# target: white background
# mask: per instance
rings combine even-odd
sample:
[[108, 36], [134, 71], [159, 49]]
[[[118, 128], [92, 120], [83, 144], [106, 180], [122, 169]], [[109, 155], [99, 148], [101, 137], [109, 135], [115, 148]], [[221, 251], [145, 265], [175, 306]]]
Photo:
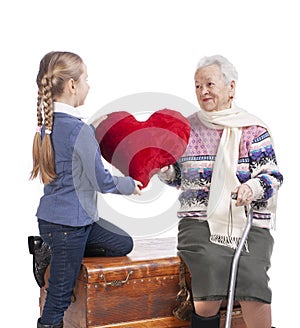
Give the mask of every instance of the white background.
[[[238, 104], [267, 122], [274, 136], [276, 151], [280, 168], [286, 179], [279, 195], [277, 229], [274, 235], [276, 241], [270, 274], [273, 293], [273, 323], [277, 328], [295, 327], [298, 318], [299, 272], [298, 260], [299, 255], [298, 172], [299, 157], [296, 133], [298, 128], [297, 115], [299, 108], [299, 16], [295, 1], [201, 1], [171, 1], [167, 0], [137, 1], [65, 1], [17, 1], [11, 0], [0, 3], [1, 71], [0, 79], [1, 105], [0, 137], [1, 147], [2, 198], [1, 251], [1, 321], [12, 327], [35, 327], [39, 312], [38, 302], [39, 290], [32, 276], [32, 259], [27, 250], [27, 235], [38, 234], [35, 213], [42, 190], [38, 181], [28, 181], [31, 165], [31, 146], [36, 124], [36, 99], [37, 91], [35, 81], [40, 59], [47, 51], [58, 50], [72, 51], [81, 55], [88, 67], [91, 90], [86, 103], [88, 116], [92, 114], [108, 102], [130, 94], [149, 91], [174, 94], [196, 104], [193, 83], [194, 68], [199, 58], [205, 55], [222, 54], [233, 62], [239, 73], [236, 98]], [[176, 234], [173, 228], [169, 235]]]

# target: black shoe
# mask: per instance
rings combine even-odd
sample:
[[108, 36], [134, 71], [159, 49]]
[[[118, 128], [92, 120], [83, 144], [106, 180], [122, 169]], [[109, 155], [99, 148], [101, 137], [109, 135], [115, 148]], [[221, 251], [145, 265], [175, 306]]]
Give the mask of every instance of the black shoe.
[[63, 328], [63, 322], [59, 323], [61, 324], [51, 325], [43, 325], [40, 323], [40, 319], [38, 319], [37, 326], [37, 328]]
[[28, 243], [29, 251], [33, 256], [33, 273], [36, 281], [39, 287], [41, 288], [45, 285], [44, 276], [46, 270], [48, 265], [49, 265], [51, 257], [51, 251], [48, 245], [43, 241], [41, 237], [37, 236], [29, 236], [28, 239]]

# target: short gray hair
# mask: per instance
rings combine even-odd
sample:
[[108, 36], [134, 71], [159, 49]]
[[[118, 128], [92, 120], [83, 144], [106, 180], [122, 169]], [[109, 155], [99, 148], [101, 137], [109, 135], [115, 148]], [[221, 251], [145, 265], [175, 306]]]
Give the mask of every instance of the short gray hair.
[[233, 79], [236, 83], [238, 80], [238, 73], [236, 69], [230, 61], [224, 57], [220, 55], [215, 55], [211, 56], [206, 56], [200, 59], [200, 60], [197, 65], [196, 70], [197, 71], [198, 69], [206, 67], [214, 64], [218, 65], [224, 77], [225, 84], [230, 84], [230, 83]]

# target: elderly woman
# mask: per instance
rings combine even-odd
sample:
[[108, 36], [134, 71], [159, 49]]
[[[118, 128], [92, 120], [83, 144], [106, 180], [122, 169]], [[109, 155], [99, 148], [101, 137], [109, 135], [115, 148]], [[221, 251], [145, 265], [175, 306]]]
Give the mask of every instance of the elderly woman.
[[[278, 169], [270, 132], [264, 123], [256, 117], [236, 106], [233, 100], [238, 76], [235, 68], [226, 58], [217, 55], [201, 58], [195, 73], [195, 90], [201, 110], [190, 116], [191, 132], [188, 147], [180, 160], [172, 166], [163, 168], [159, 173], [160, 179], [170, 185], [181, 188], [179, 216], [178, 253], [188, 266], [192, 277], [192, 289], [195, 313], [192, 314], [191, 327], [199, 327], [219, 328], [220, 317], [219, 311], [222, 300], [227, 298], [232, 259], [243, 232], [246, 222], [244, 206], [251, 205], [253, 210], [253, 224], [239, 262], [235, 299], [240, 302], [247, 328], [271, 328], [271, 291], [268, 285], [269, 278], [267, 272], [270, 267], [270, 261], [273, 245], [273, 239], [269, 231], [274, 225], [277, 191], [284, 179]], [[232, 200], [231, 193], [237, 193], [237, 201]]]

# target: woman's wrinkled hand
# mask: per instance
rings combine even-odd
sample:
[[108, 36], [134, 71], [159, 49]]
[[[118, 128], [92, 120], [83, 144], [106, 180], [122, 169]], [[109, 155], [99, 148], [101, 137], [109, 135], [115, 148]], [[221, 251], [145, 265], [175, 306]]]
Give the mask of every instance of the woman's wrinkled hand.
[[164, 180], [169, 180], [173, 179], [175, 174], [175, 170], [173, 166], [171, 165], [167, 166], [165, 166], [160, 169], [157, 174], [158, 174], [158, 176]]
[[164, 167], [160, 169], [160, 173], [166, 173], [169, 169], [171, 167], [167, 166], [164, 166]]
[[237, 194], [236, 199], [236, 206], [244, 206], [248, 205], [252, 203], [254, 199], [254, 196], [251, 188], [246, 184], [241, 184], [240, 186], [236, 188], [233, 192], [233, 194]]

